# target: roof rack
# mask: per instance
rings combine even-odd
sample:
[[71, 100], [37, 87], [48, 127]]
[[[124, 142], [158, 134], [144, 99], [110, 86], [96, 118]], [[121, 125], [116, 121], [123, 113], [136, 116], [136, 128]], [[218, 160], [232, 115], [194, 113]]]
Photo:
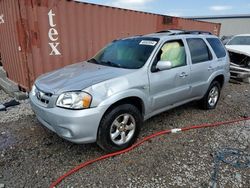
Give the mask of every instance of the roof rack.
[[184, 31], [184, 32], [180, 34], [203, 34], [212, 35], [212, 33], [207, 31], [195, 30], [186, 30], [188, 31]]
[[176, 29], [171, 29], [167, 30], [162, 30], [155, 33], [164, 33], [168, 32], [169, 33], [178, 33], [183, 32], [186, 30]]
[[156, 32], [157, 33], [169, 33], [169, 35], [173, 35], [188, 34], [194, 34], [198, 35], [199, 34], [203, 34], [212, 35], [212, 33], [207, 31], [195, 30], [184, 30], [174, 29], [172, 30], [164, 30]]

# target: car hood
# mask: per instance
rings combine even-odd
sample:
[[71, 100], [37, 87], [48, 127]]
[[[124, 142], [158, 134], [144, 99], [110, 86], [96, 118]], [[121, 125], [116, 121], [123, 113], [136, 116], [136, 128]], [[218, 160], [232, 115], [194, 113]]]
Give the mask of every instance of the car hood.
[[246, 55], [249, 56], [250, 56], [250, 45], [226, 45], [227, 50], [233, 52]]
[[49, 73], [42, 75], [36, 80], [35, 84], [37, 87], [45, 92], [49, 92], [53, 94], [59, 94], [63, 92], [70, 91], [74, 91], [81, 90], [97, 83], [117, 77], [127, 74], [133, 71], [132, 69], [126, 69], [106, 66], [85, 62], [80, 62], [82, 63], [73, 64]]

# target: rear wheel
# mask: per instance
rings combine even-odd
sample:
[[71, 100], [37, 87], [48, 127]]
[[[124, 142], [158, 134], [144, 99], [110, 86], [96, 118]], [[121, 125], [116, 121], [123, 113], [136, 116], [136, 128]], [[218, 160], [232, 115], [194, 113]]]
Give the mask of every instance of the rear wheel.
[[105, 114], [101, 121], [100, 126], [98, 132], [97, 140], [97, 144], [103, 149], [110, 152], [121, 150], [126, 148], [132, 145], [135, 141], [139, 133], [142, 122], [142, 116], [139, 110], [134, 106], [130, 104], [123, 104], [112, 109]]
[[217, 81], [213, 81], [210, 85], [208, 90], [204, 97], [200, 100], [200, 103], [202, 108], [207, 110], [210, 109], [214, 109], [216, 106], [219, 100], [221, 88], [220, 83]]

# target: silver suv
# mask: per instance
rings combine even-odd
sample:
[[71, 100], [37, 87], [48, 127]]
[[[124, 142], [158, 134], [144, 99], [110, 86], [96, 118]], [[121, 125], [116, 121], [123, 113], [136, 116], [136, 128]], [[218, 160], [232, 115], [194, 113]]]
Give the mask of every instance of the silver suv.
[[228, 82], [230, 76], [229, 69], [229, 57], [222, 43], [217, 37], [205, 32], [194, 31], [169, 30], [147, 35], [131, 37], [114, 41], [106, 46], [92, 58], [87, 61], [67, 66], [61, 69], [40, 76], [36, 81], [30, 93], [30, 101], [33, 109], [39, 121], [46, 127], [65, 139], [75, 143], [86, 143], [97, 142], [100, 147], [108, 151], [117, 151], [128, 147], [134, 143], [138, 135], [143, 122], [154, 115], [197, 99], [204, 109], [211, 109], [215, 108], [219, 99], [222, 86]]

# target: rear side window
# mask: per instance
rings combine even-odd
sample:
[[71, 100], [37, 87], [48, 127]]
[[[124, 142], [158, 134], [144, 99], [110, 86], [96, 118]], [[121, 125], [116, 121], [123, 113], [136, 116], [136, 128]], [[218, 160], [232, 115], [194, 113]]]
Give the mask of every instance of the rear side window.
[[203, 39], [199, 38], [189, 38], [191, 39], [187, 39], [187, 41], [190, 51], [193, 65], [194, 64], [204, 62], [211, 60], [212, 58], [211, 52], [210, 52], [208, 47]]
[[222, 44], [219, 39], [215, 38], [207, 38], [207, 40], [210, 45], [215, 53], [217, 57], [217, 58], [221, 58], [226, 56], [226, 52], [223, 46], [222, 45]]

